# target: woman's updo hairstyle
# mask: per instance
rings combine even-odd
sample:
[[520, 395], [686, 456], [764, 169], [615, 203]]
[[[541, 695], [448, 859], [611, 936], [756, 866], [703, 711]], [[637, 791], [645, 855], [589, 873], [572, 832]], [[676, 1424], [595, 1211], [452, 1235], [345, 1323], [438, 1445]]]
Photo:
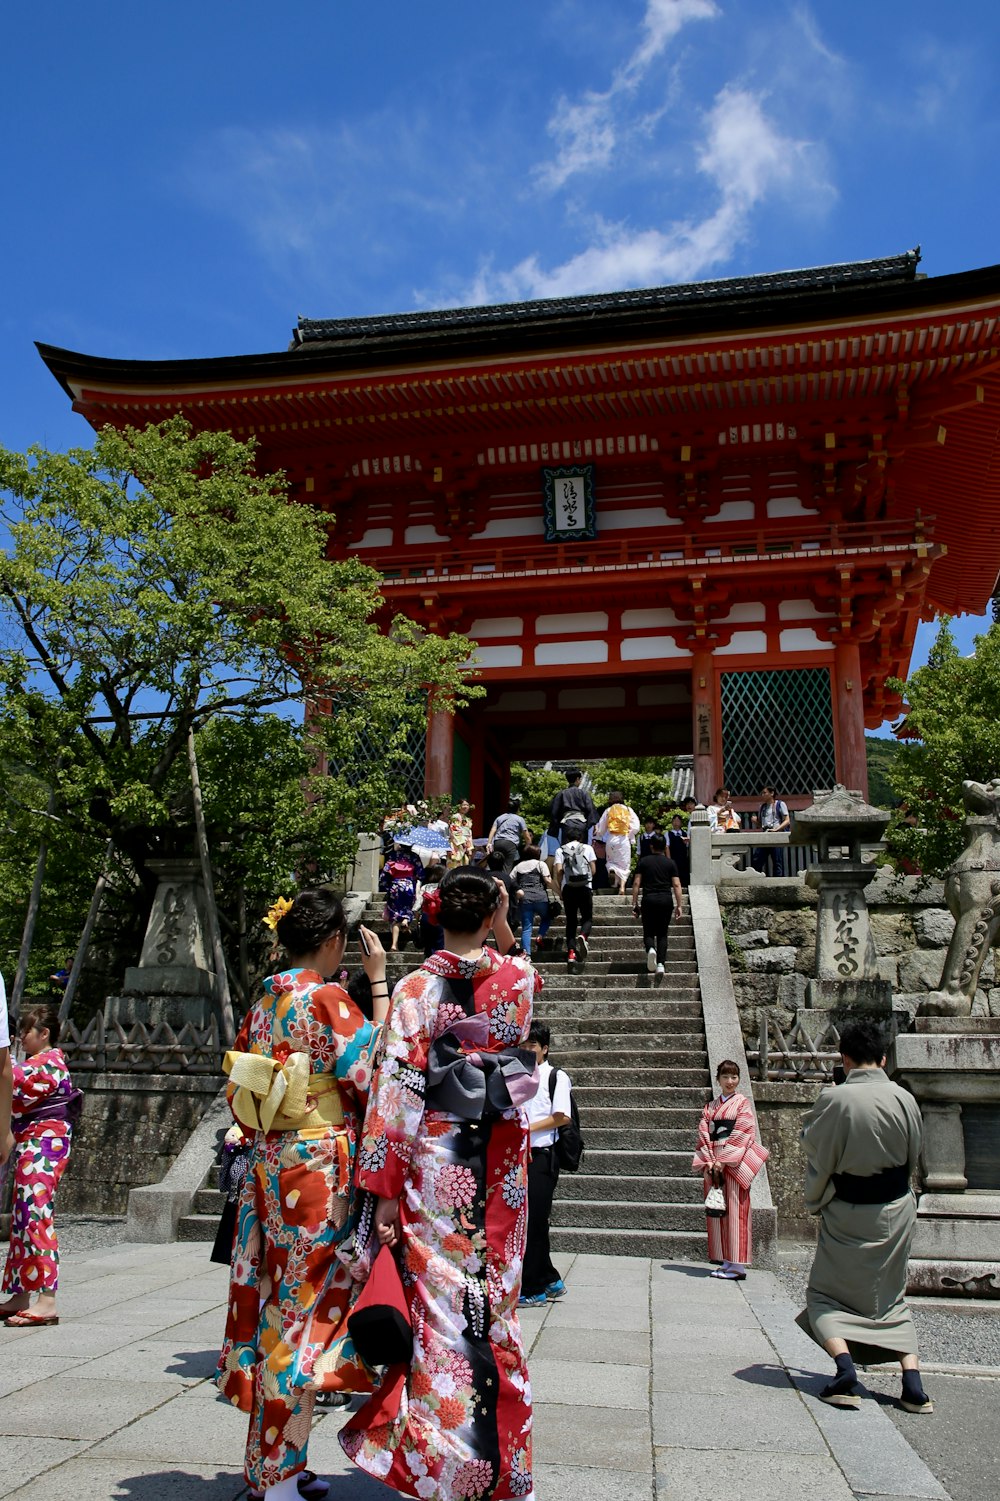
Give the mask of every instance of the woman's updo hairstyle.
[[456, 868], [447, 872], [439, 885], [440, 903], [440, 924], [446, 930], [458, 933], [475, 933], [498, 908], [501, 898], [500, 891], [493, 877], [485, 872], [472, 868]]
[[311, 953], [332, 936], [347, 932], [347, 923], [341, 900], [327, 887], [318, 887], [301, 892], [293, 902], [290, 910], [278, 920], [275, 931], [282, 946], [289, 955], [294, 957]]

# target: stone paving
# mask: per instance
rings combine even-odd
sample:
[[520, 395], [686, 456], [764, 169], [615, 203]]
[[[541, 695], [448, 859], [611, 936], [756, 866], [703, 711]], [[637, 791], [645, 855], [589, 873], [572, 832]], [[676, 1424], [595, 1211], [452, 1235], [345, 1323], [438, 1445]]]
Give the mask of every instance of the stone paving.
[[[944, 1489], [875, 1399], [853, 1414], [829, 1409], [816, 1400], [826, 1360], [792, 1323], [796, 1310], [775, 1276], [754, 1272], [742, 1285], [710, 1281], [702, 1264], [580, 1254], [562, 1262], [568, 1293], [559, 1303], [522, 1311], [535, 1400], [536, 1493], [540, 1501], [791, 1501], [810, 1496], [832, 1501], [951, 1501]], [[24, 1501], [111, 1501], [233, 1501], [245, 1492], [240, 1468], [247, 1419], [220, 1399], [211, 1382], [222, 1329], [227, 1273], [209, 1262], [205, 1245], [183, 1243], [166, 1246], [125, 1245], [64, 1255], [59, 1328], [0, 1331], [0, 1495]], [[332, 1501], [373, 1501], [390, 1493], [347, 1463], [335, 1438], [344, 1413], [336, 1410], [317, 1417], [310, 1447], [310, 1465], [333, 1479]], [[996, 1468], [988, 1466], [983, 1499], [995, 1492]]]

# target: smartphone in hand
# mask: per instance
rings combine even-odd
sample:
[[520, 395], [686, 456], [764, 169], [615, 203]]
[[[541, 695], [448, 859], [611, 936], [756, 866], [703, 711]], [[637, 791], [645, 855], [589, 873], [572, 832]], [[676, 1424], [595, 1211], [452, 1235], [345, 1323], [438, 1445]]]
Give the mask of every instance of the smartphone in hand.
[[364, 955], [369, 956], [371, 952], [370, 946], [366, 938], [363, 928], [359, 927], [357, 934], [360, 946]]

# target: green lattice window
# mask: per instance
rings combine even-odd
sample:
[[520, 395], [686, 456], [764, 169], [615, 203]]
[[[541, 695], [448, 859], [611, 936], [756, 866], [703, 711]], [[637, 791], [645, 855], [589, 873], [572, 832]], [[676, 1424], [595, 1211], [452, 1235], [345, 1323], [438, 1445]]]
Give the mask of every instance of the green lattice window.
[[735, 796], [755, 797], [765, 783], [774, 782], [779, 795], [807, 795], [817, 788], [831, 787], [835, 780], [835, 750], [830, 673], [825, 667], [721, 673], [720, 682], [724, 783]]
[[362, 729], [354, 742], [349, 759], [339, 760], [331, 758], [330, 767], [335, 774], [344, 776], [349, 784], [360, 782], [372, 766], [380, 766], [386, 771], [391, 781], [398, 781], [408, 801], [413, 802], [424, 797], [426, 742], [426, 729], [423, 721], [419, 720], [407, 728], [404, 747], [387, 766], [384, 742], [381, 735], [372, 737], [366, 729]]

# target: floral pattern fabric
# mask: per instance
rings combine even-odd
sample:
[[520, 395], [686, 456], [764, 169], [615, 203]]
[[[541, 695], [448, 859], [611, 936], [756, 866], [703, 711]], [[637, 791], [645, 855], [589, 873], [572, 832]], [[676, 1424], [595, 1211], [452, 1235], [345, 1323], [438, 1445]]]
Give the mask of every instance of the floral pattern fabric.
[[226, 1331], [216, 1379], [221, 1392], [250, 1416], [244, 1475], [251, 1485], [268, 1487], [304, 1468], [316, 1390], [328, 1389], [371, 1391], [371, 1377], [355, 1353], [343, 1326], [356, 1286], [336, 1250], [354, 1227], [353, 1159], [368, 1093], [378, 1032], [339, 985], [325, 983], [317, 972], [299, 969], [273, 975], [265, 984], [265, 994], [249, 1011], [236, 1042], [237, 1049], [286, 1062], [293, 1052], [308, 1053], [311, 1073], [336, 1076], [344, 1124], [256, 1134], [238, 1207]]
[[13, 1062], [12, 1126], [15, 1142], [10, 1169], [14, 1185], [10, 1238], [1, 1292], [16, 1295], [39, 1291], [54, 1292], [58, 1289], [59, 1252], [54, 1220], [54, 1197], [70, 1155], [72, 1128], [67, 1120], [47, 1119], [39, 1107], [48, 1102], [63, 1109], [73, 1089], [67, 1062], [58, 1047], [42, 1051], [23, 1063]]
[[384, 1049], [359, 1152], [358, 1184], [383, 1198], [399, 1197], [403, 1247], [401, 1267], [415, 1341], [410, 1367], [387, 1373], [383, 1386], [340, 1431], [344, 1451], [362, 1468], [396, 1490], [431, 1501], [479, 1501], [531, 1495], [531, 1392], [517, 1314], [526, 1231], [527, 1123], [524, 1109], [515, 1106], [492, 1118], [469, 1122], [425, 1104], [426, 1072], [430, 1045], [465, 1017], [488, 1017], [488, 1042], [476, 1044], [476, 1051], [498, 1053], [527, 1039], [537, 977], [529, 962], [486, 951], [474, 962], [440, 951], [396, 987], [383, 1041]]
[[383, 914], [384, 920], [394, 924], [408, 924], [413, 920], [417, 881], [421, 872], [413, 863], [396, 856], [389, 859], [380, 874], [379, 883], [380, 889], [386, 893], [386, 903]]

